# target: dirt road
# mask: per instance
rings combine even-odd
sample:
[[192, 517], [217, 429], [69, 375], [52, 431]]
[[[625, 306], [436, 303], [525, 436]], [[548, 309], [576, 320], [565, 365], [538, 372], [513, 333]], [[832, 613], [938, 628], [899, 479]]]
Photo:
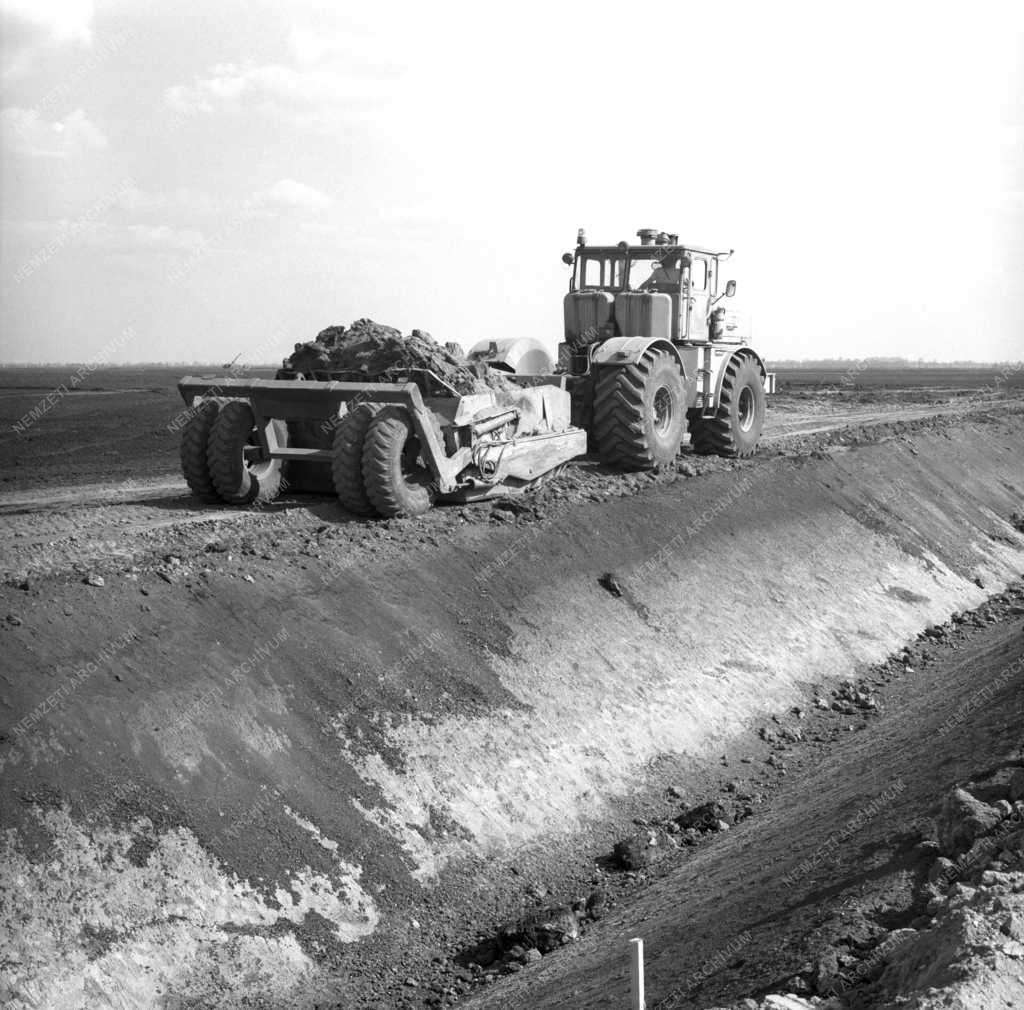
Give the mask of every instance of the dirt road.
[[[91, 562], [138, 560], [159, 547], [164, 533], [172, 537], [182, 527], [197, 525], [211, 531], [223, 526], [267, 522], [269, 516], [287, 517], [288, 528], [314, 530], [325, 521], [348, 527], [360, 527], [328, 498], [285, 496], [260, 512], [201, 506], [191, 498], [171, 456], [165, 476], [73, 485], [33, 485], [0, 491], [0, 579], [67, 570], [80, 572]], [[684, 449], [679, 472], [685, 477], [757, 465], [779, 454], [805, 454], [830, 445], [854, 442], [873, 431], [890, 432], [893, 426], [940, 426], [961, 419], [1024, 409], [1024, 398], [996, 401], [980, 396], [941, 397], [939, 402], [908, 404], [898, 400], [849, 405], [844, 397], [800, 393], [774, 399], [760, 456], [749, 464], [694, 456]], [[558, 479], [536, 500], [549, 512], [560, 503], [631, 494], [648, 482], [612, 472], [590, 460], [571, 465], [569, 474]], [[462, 522], [459, 510], [442, 509], [431, 519], [434, 526], [450, 528]], [[479, 506], [468, 510], [484, 516], [489, 506]], [[674, 472], [661, 479], [676, 479]]]
[[768, 445], [798, 435], [810, 435], [834, 432], [844, 428], [869, 427], [873, 425], [915, 421], [931, 417], [951, 418], [968, 416], [974, 412], [990, 410], [1000, 402], [987, 397], [944, 397], [938, 402], [907, 404], [898, 401], [886, 403], [875, 398], [873, 402], [850, 404], [847, 398], [809, 394], [803, 397], [792, 396], [774, 396], [765, 431], [764, 440]]

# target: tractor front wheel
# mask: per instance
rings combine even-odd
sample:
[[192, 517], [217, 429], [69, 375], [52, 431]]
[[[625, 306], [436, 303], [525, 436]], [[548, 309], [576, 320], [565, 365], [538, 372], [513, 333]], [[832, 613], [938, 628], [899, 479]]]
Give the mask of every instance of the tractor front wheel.
[[405, 408], [389, 405], [379, 411], [369, 425], [364, 439], [362, 457], [362, 474], [367, 497], [379, 514], [385, 518], [415, 516], [421, 515], [431, 508], [436, 498], [433, 475], [423, 461], [421, 446], [411, 418]]
[[691, 414], [689, 427], [694, 450], [697, 454], [744, 458], [753, 456], [756, 451], [765, 422], [766, 400], [764, 385], [764, 374], [757, 360], [750, 355], [741, 353], [730, 359], [726, 366], [716, 414], [710, 418], [702, 418], [698, 411]]
[[683, 434], [686, 414], [683, 376], [675, 356], [668, 351], [649, 349], [636, 363], [621, 367], [602, 367], [598, 373], [594, 398], [592, 430], [596, 440], [598, 453], [605, 463], [625, 470], [644, 470], [670, 463], [677, 456]]
[[[279, 494], [282, 477], [282, 460], [255, 461], [246, 458], [246, 448], [257, 444], [253, 411], [248, 402], [233, 400], [223, 405], [213, 424], [207, 448], [207, 459], [212, 482], [222, 499], [230, 505], [244, 505], [269, 502]], [[279, 427], [279, 440], [283, 442], [288, 438], [284, 422], [275, 422]]]

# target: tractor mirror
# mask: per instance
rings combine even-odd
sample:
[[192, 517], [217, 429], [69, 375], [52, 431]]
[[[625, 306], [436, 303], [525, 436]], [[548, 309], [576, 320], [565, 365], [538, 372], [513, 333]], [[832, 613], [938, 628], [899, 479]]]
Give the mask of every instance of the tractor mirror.
[[567, 265], [571, 265], [574, 261], [574, 257], [572, 253], [567, 252], [562, 255], [562, 262]]
[[725, 294], [727, 297], [731, 297], [735, 295], [736, 289], [736, 280], [729, 280], [726, 285]]

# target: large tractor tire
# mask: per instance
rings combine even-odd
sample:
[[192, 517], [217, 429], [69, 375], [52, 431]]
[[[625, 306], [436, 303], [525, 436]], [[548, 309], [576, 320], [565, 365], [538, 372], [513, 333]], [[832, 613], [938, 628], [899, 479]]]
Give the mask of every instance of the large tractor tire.
[[744, 458], [754, 455], [764, 426], [766, 405], [764, 386], [764, 374], [756, 358], [748, 354], [739, 354], [732, 357], [726, 366], [716, 416], [703, 419], [698, 412], [691, 412], [689, 426], [693, 449], [697, 454]]
[[651, 348], [634, 364], [621, 367], [602, 367], [598, 373], [594, 398], [592, 430], [600, 457], [607, 464], [626, 470], [644, 470], [670, 463], [678, 453], [684, 430], [686, 413], [684, 381], [677, 359], [670, 352]]
[[362, 403], [342, 417], [334, 433], [332, 468], [333, 484], [340, 503], [348, 512], [361, 516], [373, 516], [377, 510], [367, 495], [362, 471], [365, 436], [372, 421], [381, 408], [379, 404]]
[[421, 515], [429, 510], [437, 497], [433, 475], [422, 461], [420, 443], [411, 418], [403, 407], [389, 406], [381, 409], [372, 420], [364, 438], [362, 460], [362, 474], [367, 497], [379, 514], [385, 518]]
[[[259, 462], [245, 461], [245, 446], [256, 444], [254, 415], [248, 403], [233, 399], [223, 405], [213, 425], [208, 443], [207, 460], [213, 484], [223, 500], [232, 506], [271, 502], [280, 491], [282, 475], [282, 460], [268, 460]], [[279, 439], [284, 442], [287, 437], [284, 422], [277, 422], [279, 426]]]
[[181, 469], [189, 488], [195, 497], [206, 503], [220, 502], [220, 496], [213, 483], [207, 459], [207, 450], [211, 430], [220, 410], [223, 401], [218, 399], [204, 399], [195, 406], [181, 433], [180, 446], [180, 457]]

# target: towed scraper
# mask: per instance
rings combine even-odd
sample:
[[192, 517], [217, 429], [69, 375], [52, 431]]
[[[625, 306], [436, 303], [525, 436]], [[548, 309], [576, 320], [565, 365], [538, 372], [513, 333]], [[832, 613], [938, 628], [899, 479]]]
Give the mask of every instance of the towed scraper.
[[271, 380], [186, 377], [177, 386], [190, 411], [181, 436], [181, 468], [192, 492], [205, 501], [242, 505], [272, 501], [283, 489], [336, 493], [343, 507], [357, 515], [419, 516], [437, 500], [470, 501], [526, 491], [587, 449], [587, 433], [571, 424], [571, 399], [562, 376], [516, 376], [507, 383], [508, 388], [461, 394], [429, 369], [392, 369], [375, 381], [340, 371], [309, 382], [299, 375]]

